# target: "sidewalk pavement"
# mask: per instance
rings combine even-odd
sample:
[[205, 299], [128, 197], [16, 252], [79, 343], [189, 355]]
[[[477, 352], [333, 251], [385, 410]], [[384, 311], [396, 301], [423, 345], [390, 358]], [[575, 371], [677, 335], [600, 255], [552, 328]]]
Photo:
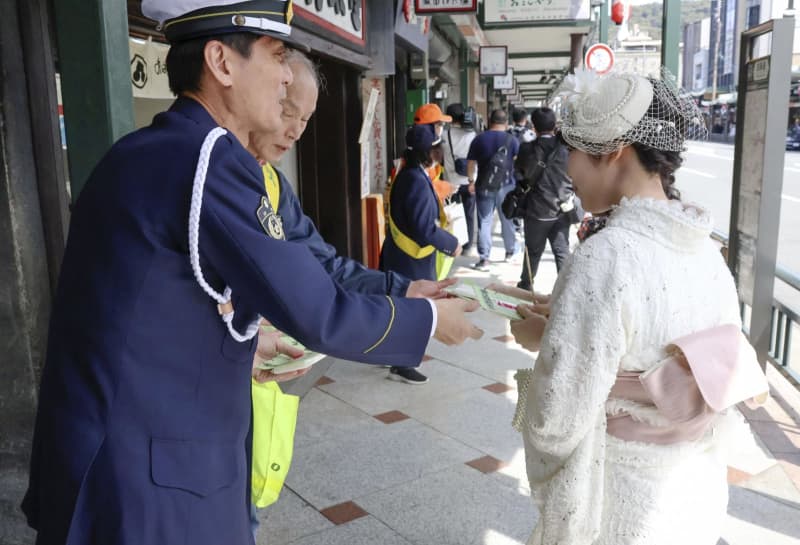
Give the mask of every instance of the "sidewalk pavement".
[[[389, 369], [337, 360], [300, 403], [293, 465], [278, 503], [260, 513], [262, 522], [257, 544], [332, 545], [506, 545], [525, 544], [537, 519], [526, 478], [521, 437], [510, 427], [517, 397], [514, 371], [532, 366], [534, 356], [513, 343], [506, 320], [480, 310], [474, 313], [474, 320], [485, 332], [483, 338], [452, 349], [432, 340], [420, 370], [431, 378], [426, 385], [410, 385], [386, 379]], [[720, 545], [800, 545], [800, 394], [775, 371], [769, 374], [773, 396], [765, 406], [754, 411], [743, 409], [757, 440], [734, 454], [729, 471], [730, 495], [729, 514]], [[469, 269], [475, 257], [460, 257], [454, 267], [455, 276], [484, 284], [499, 280], [516, 283], [522, 263], [494, 263], [487, 274]], [[548, 292], [557, 275], [551, 253], [543, 258], [536, 284], [537, 291]], [[501, 260], [505, 252], [496, 236], [492, 259]]]

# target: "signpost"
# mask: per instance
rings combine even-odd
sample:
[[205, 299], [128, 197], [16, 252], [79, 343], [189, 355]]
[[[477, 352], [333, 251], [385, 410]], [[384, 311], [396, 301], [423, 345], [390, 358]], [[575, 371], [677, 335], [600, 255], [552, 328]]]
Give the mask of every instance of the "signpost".
[[[749, 324], [744, 323], [761, 365], [765, 367], [770, 348], [772, 309], [785, 152], [786, 113], [788, 109], [788, 95], [785, 91], [790, 87], [794, 18], [772, 19], [742, 33], [737, 111], [738, 116], [735, 148], [728, 262], [736, 280], [740, 301], [751, 309]], [[755, 57], [756, 45], [771, 44], [770, 55]]]
[[585, 55], [584, 63], [587, 68], [594, 71], [598, 74], [602, 75], [610, 71], [614, 67], [615, 57], [613, 51], [608, 45], [602, 43], [598, 43], [589, 47]]

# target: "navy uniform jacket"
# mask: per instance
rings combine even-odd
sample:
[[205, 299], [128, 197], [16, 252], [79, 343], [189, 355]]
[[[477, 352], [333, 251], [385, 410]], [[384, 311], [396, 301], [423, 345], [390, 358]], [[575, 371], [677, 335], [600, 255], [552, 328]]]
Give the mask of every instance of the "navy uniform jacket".
[[[452, 255], [458, 244], [457, 238], [443, 229], [437, 226], [436, 222], [439, 218], [439, 203], [432, 184], [422, 167], [404, 168], [397, 174], [391, 189], [389, 210], [393, 220], [401, 232], [422, 247], [429, 245], [448, 255]], [[436, 280], [436, 259], [435, 252], [421, 259], [413, 258], [399, 248], [390, 233], [386, 236], [381, 253], [381, 269], [394, 271], [414, 280], [422, 279]]]
[[[217, 312], [217, 305], [195, 281], [188, 256], [188, 221], [192, 183], [202, 141], [216, 123], [198, 103], [182, 97], [168, 112], [156, 116], [152, 125], [120, 139], [100, 162], [76, 203], [52, 315], [34, 436], [29, 489], [22, 506], [30, 525], [38, 531], [37, 544], [168, 545], [237, 545], [250, 543], [247, 437], [251, 413], [250, 384], [255, 341], [239, 343], [231, 337]], [[428, 300], [352, 294], [334, 282], [305, 245], [271, 239], [256, 218], [264, 190], [262, 170], [231, 133], [218, 139], [211, 156], [200, 219], [199, 252], [205, 278], [219, 293], [227, 283], [232, 289], [238, 331], [259, 314], [312, 349], [349, 360], [392, 365], [416, 365], [421, 361], [432, 327], [432, 312]]]
[[276, 169], [280, 185], [280, 196], [278, 212], [282, 218], [284, 231], [287, 240], [305, 244], [328, 272], [343, 288], [363, 293], [387, 294], [399, 296], [404, 296], [410, 283], [408, 279], [393, 272], [384, 273], [367, 268], [357, 261], [337, 255], [335, 249], [324, 241], [309, 217], [305, 215], [298, 199], [283, 173]]

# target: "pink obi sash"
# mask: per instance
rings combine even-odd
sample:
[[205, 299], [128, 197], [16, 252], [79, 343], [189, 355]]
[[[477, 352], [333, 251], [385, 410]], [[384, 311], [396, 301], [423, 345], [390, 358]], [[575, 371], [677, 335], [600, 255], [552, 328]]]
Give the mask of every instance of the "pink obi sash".
[[607, 430], [610, 435], [624, 440], [660, 444], [667, 444], [697, 440], [705, 434], [711, 421], [716, 414], [742, 401], [753, 399], [758, 403], [763, 403], [768, 395], [769, 387], [752, 347], [736, 325], [722, 325], [685, 336], [671, 343], [666, 349], [670, 355], [646, 372], [619, 372], [608, 397], [628, 400], [657, 407], [659, 414], [669, 420], [668, 426], [657, 426], [636, 420], [628, 413], [607, 415]]

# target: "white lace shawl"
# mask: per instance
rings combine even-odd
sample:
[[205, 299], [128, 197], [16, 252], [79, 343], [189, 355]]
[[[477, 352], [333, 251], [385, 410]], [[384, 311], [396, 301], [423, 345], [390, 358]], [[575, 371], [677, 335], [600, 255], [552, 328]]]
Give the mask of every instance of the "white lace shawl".
[[[610, 454], [607, 443], [620, 442], [605, 435], [605, 411], [628, 410], [636, 417], [658, 424], [659, 416], [648, 409], [628, 403], [615, 407], [613, 401], [607, 409], [607, 398], [619, 370], [645, 370], [665, 356], [664, 347], [672, 340], [694, 331], [722, 323], [739, 323], [738, 300], [732, 278], [710, 235], [712, 223], [710, 215], [702, 209], [677, 202], [625, 198], [611, 216], [607, 227], [581, 244], [562, 270], [553, 291], [551, 315], [534, 369], [518, 372], [519, 400], [514, 426], [523, 433], [528, 476], [534, 501], [541, 511], [538, 526], [530, 543], [580, 545], [593, 543], [600, 530], [604, 499], [604, 467]], [[625, 454], [643, 451], [646, 464], [674, 462], [687, 444], [663, 447], [629, 443], [634, 449], [624, 449], [610, 461], [637, 464]]]

